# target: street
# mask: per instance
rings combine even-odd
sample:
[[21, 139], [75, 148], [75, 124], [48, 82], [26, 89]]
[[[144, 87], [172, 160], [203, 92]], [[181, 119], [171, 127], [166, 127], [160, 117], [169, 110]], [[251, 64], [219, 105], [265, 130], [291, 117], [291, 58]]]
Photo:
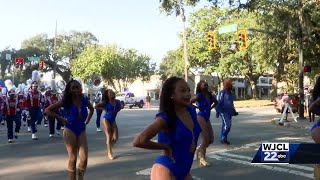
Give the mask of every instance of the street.
[[[211, 120], [215, 133], [215, 143], [208, 148], [208, 160], [212, 163], [211, 167], [199, 168], [198, 161], [194, 161], [191, 173], [195, 180], [223, 180], [243, 179], [254, 180], [276, 180], [281, 179], [302, 180], [313, 179], [313, 165], [253, 165], [250, 163], [254, 156], [261, 142], [269, 141], [272, 142], [312, 142], [308, 129], [297, 129], [275, 126], [270, 123], [270, 120], [276, 117], [280, 117], [280, 114], [276, 113], [272, 106], [265, 106], [263, 107], [238, 108], [239, 116], [233, 118], [231, 133], [229, 138], [231, 146], [221, 145], [219, 140], [221, 128], [221, 120], [216, 118], [213, 110]], [[132, 148], [132, 139], [151, 122], [152, 122], [157, 111], [157, 108], [147, 109], [141, 109], [133, 108], [120, 111], [117, 119], [117, 123], [119, 128], [119, 140], [113, 151], [117, 158], [112, 161], [107, 159], [106, 152], [105, 137], [103, 132], [96, 132], [95, 121], [95, 115], [92, 119], [87, 128], [88, 141], [89, 145], [89, 155], [88, 168], [85, 175], [85, 179], [97, 179], [120, 180], [124, 179], [137, 180], [149, 179], [150, 169], [155, 159], [161, 152]], [[67, 166], [67, 153], [61, 137], [57, 137], [49, 139], [48, 129], [42, 126], [38, 128], [39, 130], [38, 136], [39, 140], [35, 141], [31, 140], [31, 134], [27, 132], [27, 128], [23, 126], [18, 140], [11, 144], [7, 144], [6, 129], [3, 125], [0, 129], [0, 180], [5, 180], [9, 179], [16, 180], [24, 179], [41, 180], [45, 179], [54, 180], [67, 179], [67, 175], [65, 170]]]

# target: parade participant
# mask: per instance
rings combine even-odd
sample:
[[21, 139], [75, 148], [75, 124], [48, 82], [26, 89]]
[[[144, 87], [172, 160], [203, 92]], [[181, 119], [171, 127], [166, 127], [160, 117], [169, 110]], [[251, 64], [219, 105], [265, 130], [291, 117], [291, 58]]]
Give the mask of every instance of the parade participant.
[[210, 117], [211, 111], [217, 104], [217, 101], [215, 96], [210, 92], [209, 91], [207, 82], [203, 80], [202, 80], [197, 84], [196, 91], [196, 95], [195, 97], [191, 99], [191, 103], [197, 102], [196, 103], [197, 107], [199, 110], [198, 115], [197, 113], [197, 118], [201, 127], [202, 131], [201, 136], [202, 134], [202, 142], [203, 143], [198, 146], [195, 155], [196, 153], [196, 155], [197, 160], [200, 153], [200, 166], [210, 166], [210, 163], [206, 161], [206, 149], [209, 145], [213, 143], [214, 139], [214, 135], [212, 126], [210, 121]]
[[[320, 115], [320, 77], [318, 77], [314, 86], [312, 94], [312, 103], [310, 104], [309, 111], [310, 112], [317, 115]], [[312, 126], [311, 131], [311, 135], [314, 142], [319, 144], [320, 142], [320, 121], [318, 118], [318, 121]], [[314, 179], [316, 180], [320, 180], [320, 164], [316, 164], [314, 167]]]
[[[100, 109], [96, 109], [96, 116], [97, 114], [96, 119], [96, 124], [97, 130], [95, 131], [99, 132], [103, 132], [102, 131], [100, 128], [100, 123], [102, 112], [102, 110]], [[95, 104], [101, 103], [99, 102], [102, 100], [101, 93], [100, 93], [96, 95], [94, 100], [95, 102]]]
[[103, 124], [106, 137], [107, 141], [106, 140], [107, 148], [107, 153], [108, 157], [110, 160], [114, 159], [113, 155], [112, 154], [112, 146], [117, 142], [118, 138], [118, 128], [116, 122], [116, 118], [117, 114], [121, 109], [121, 105], [119, 100], [115, 99], [115, 93], [110, 89], [108, 89], [103, 91], [102, 102], [98, 103], [95, 108], [100, 110], [104, 110], [105, 112], [102, 123]]
[[[61, 100], [57, 95], [56, 86], [55, 80], [51, 80], [50, 85], [50, 91], [49, 89], [46, 97], [45, 100], [45, 109], [51, 105], [51, 104], [55, 104], [57, 102]], [[48, 115], [49, 127], [49, 137], [54, 137], [55, 131], [55, 125], [56, 119], [53, 117], [49, 117]], [[59, 135], [60, 135], [61, 123], [57, 120], [56, 130], [57, 130], [56, 134]], [[59, 109], [56, 109], [55, 112], [56, 114], [60, 115], [60, 113]]]
[[24, 89], [24, 97], [25, 95], [24, 100], [25, 98], [24, 105], [24, 110], [22, 112], [23, 119], [27, 122], [28, 130], [28, 132], [31, 132], [32, 131], [31, 126], [31, 118], [29, 110], [30, 106], [30, 100], [27, 100], [28, 94], [29, 96], [29, 91], [31, 87], [32, 80], [27, 80], [27, 85]]
[[3, 108], [5, 103], [7, 90], [5, 87], [2, 87], [1, 89], [1, 93], [0, 102], [1, 108], [0, 115], [1, 113], [0, 121], [1, 125], [4, 125], [5, 123], [5, 116], [6, 112], [3, 112], [6, 110]]
[[[49, 87], [47, 87], [45, 92], [44, 95], [44, 105], [42, 107], [43, 112], [44, 112], [44, 111], [50, 104], [49, 102], [52, 96], [52, 89]], [[44, 126], [47, 127], [48, 125], [49, 118], [48, 117], [45, 113], [43, 113], [44, 118]]]
[[[188, 179], [191, 180], [192, 178], [190, 171], [193, 161], [194, 153], [196, 149], [198, 139], [201, 129], [197, 119], [196, 111], [194, 107], [190, 105], [191, 94], [190, 93], [190, 89], [188, 85], [183, 79], [175, 77], [171, 77], [163, 83], [160, 99], [160, 108], [158, 113], [154, 122], [150, 125], [140, 134], [136, 137], [133, 143], [133, 146], [152, 150], [163, 150], [163, 154], [157, 158], [151, 170], [151, 180], [173, 179], [182, 180]], [[152, 138], [157, 135], [158, 133], [158, 142], [151, 141]]]
[[222, 120], [221, 139], [221, 143], [229, 145], [230, 143], [228, 140], [228, 135], [231, 129], [232, 117], [238, 115], [234, 107], [234, 102], [233, 104], [234, 98], [232, 92], [233, 85], [231, 80], [227, 80], [224, 84], [224, 89], [219, 92], [217, 100], [218, 100], [218, 103], [216, 107], [217, 117], [219, 117], [220, 116]]
[[[13, 134], [17, 140], [18, 137], [18, 134], [20, 130], [21, 124], [21, 119], [18, 118], [18, 111], [20, 111], [19, 106], [18, 100], [16, 96], [15, 88], [11, 85], [7, 85], [7, 81], [6, 84], [7, 88], [8, 87], [8, 97], [5, 102], [4, 108], [7, 112], [6, 114], [6, 118], [8, 134], [8, 143], [12, 143], [13, 141]], [[16, 126], [15, 129], [15, 135], [13, 132], [13, 123], [14, 121]], [[9, 80], [11, 84], [13, 83]]]
[[31, 90], [28, 92], [26, 100], [26, 105], [28, 105], [28, 110], [30, 114], [31, 118], [31, 122], [32, 138], [33, 140], [37, 140], [38, 139], [36, 135], [37, 130], [36, 128], [36, 124], [40, 125], [43, 117], [41, 109], [41, 103], [45, 102], [44, 101], [44, 97], [43, 99], [41, 92], [38, 89], [38, 80], [39, 74], [38, 76], [38, 71], [33, 71], [32, 74], [32, 79]]
[[20, 109], [17, 113], [17, 116], [21, 123], [22, 121], [22, 111], [23, 111], [25, 107], [24, 108], [25, 98], [23, 89], [23, 85], [21, 84], [19, 84], [17, 90], [16, 95], [17, 93], [17, 98], [19, 106], [19, 110]]
[[[80, 162], [78, 168], [78, 179], [81, 180], [83, 179], [84, 173], [87, 167], [88, 154], [88, 150], [86, 130], [86, 126], [89, 122], [94, 112], [94, 109], [87, 97], [82, 94], [82, 88], [80, 82], [73, 79], [67, 83], [64, 94], [63, 99], [49, 106], [45, 111], [49, 117], [55, 118], [66, 126], [63, 133], [64, 143], [65, 143], [69, 158], [68, 163], [68, 169], [67, 169], [70, 180], [76, 180], [76, 171], [77, 157], [79, 153]], [[56, 113], [56, 109], [62, 108], [63, 106], [66, 114], [66, 119]], [[90, 111], [89, 116], [88, 114], [87, 107]]]

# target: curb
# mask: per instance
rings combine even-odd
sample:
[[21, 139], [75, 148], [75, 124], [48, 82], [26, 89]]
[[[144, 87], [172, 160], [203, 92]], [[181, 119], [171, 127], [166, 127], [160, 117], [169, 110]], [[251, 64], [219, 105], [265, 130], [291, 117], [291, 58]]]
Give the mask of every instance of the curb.
[[276, 126], [283, 127], [298, 129], [310, 129], [313, 124], [308, 122], [302, 122], [300, 121], [296, 122], [288, 121], [283, 123], [283, 125], [280, 125], [279, 122], [280, 118], [275, 118], [270, 121], [271, 123], [272, 124]]

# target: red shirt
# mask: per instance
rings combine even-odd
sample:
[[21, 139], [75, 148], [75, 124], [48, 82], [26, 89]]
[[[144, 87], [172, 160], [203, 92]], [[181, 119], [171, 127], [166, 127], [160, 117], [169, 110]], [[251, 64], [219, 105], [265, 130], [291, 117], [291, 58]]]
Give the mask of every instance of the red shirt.
[[18, 101], [15, 97], [12, 101], [9, 97], [6, 101], [6, 108], [8, 112], [7, 112], [8, 114], [6, 115], [12, 116], [16, 115], [17, 111], [19, 107], [18, 105]]
[[27, 100], [28, 102], [24, 104], [28, 106], [26, 107], [40, 107], [41, 105], [42, 97], [42, 93], [41, 95], [40, 91], [36, 91], [36, 92], [31, 91], [31, 93], [30, 91], [27, 97]]
[[25, 99], [23, 95], [21, 94], [18, 95], [18, 100], [19, 106], [22, 110], [23, 109], [25, 108]]

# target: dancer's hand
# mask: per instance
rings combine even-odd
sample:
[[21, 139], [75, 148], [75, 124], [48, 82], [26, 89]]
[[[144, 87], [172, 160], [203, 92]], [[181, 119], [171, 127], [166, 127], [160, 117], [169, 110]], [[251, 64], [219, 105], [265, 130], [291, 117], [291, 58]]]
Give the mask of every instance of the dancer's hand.
[[65, 118], [61, 118], [60, 121], [63, 125], [64, 127], [66, 124], [70, 124], [70, 122], [68, 122]]

